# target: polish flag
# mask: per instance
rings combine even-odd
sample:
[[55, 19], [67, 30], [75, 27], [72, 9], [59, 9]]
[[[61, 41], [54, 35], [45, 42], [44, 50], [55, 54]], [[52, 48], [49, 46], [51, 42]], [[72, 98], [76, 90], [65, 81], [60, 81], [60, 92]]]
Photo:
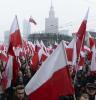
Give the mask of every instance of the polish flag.
[[76, 65], [77, 54], [76, 49], [76, 35], [69, 44], [66, 49], [68, 61], [68, 63], [72, 65]]
[[86, 42], [89, 48], [90, 47], [92, 50], [92, 46], [93, 47], [95, 43], [95, 39], [91, 36], [89, 32], [87, 32], [85, 39]]
[[35, 46], [35, 51], [38, 52], [39, 52], [39, 51], [41, 48], [41, 46], [38, 40], [37, 39]]
[[29, 100], [54, 100], [58, 100], [59, 96], [73, 95], [74, 94], [74, 90], [72, 85], [71, 80], [69, 73], [67, 63], [68, 65], [67, 60], [65, 47], [62, 41], [55, 50], [47, 59], [42, 65], [36, 73], [29, 82], [26, 86], [25, 89], [26, 94], [29, 95]]
[[94, 44], [92, 51], [93, 51], [92, 55], [91, 66], [90, 67], [91, 71], [96, 71], [96, 48]]
[[17, 17], [16, 15], [15, 17], [12, 24], [10, 31], [9, 44], [8, 50], [8, 54], [15, 56], [14, 55], [13, 47], [18, 47], [22, 46], [22, 40], [19, 27]]
[[14, 85], [16, 85], [16, 80], [18, 76], [18, 72], [20, 68], [20, 65], [16, 56], [13, 58], [13, 80], [12, 80]]
[[3, 71], [2, 76], [2, 85], [4, 89], [6, 89], [10, 87], [11, 86], [11, 82], [13, 77], [13, 57], [11, 56], [9, 56], [9, 58], [5, 68], [5, 71]]
[[40, 46], [41, 44], [41, 49], [42, 47], [47, 54], [47, 49], [42, 40], [41, 39]]
[[47, 55], [43, 48], [41, 48], [38, 53], [39, 59], [40, 62], [43, 54], [44, 55], [47, 57]]
[[87, 20], [88, 18], [89, 8], [84, 19], [82, 22], [80, 27], [76, 35], [77, 37], [76, 47], [77, 49], [77, 57], [81, 56], [80, 55], [80, 50], [81, 52], [83, 45], [84, 47], [84, 43], [86, 32]]
[[32, 68], [35, 72], [38, 68], [39, 60], [38, 52], [35, 52], [33, 57], [32, 58]]
[[0, 60], [5, 61], [3, 62], [8, 62], [8, 58], [6, 53], [2, 51], [1, 50], [0, 56]]

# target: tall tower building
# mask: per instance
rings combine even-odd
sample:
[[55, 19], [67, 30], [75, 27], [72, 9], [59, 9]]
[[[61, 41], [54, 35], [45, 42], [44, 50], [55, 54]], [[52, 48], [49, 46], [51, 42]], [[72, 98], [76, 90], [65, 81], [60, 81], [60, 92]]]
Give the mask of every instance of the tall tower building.
[[9, 30], [7, 31], [5, 31], [4, 34], [4, 42], [7, 46], [9, 42], [9, 38], [10, 34]]
[[58, 18], [55, 17], [55, 13], [54, 8], [52, 4], [52, 0], [51, 3], [51, 5], [49, 13], [49, 17], [45, 19], [45, 33], [58, 33]]
[[24, 20], [23, 23], [23, 38], [27, 39], [28, 37], [31, 33], [31, 26], [29, 22], [30, 21]]

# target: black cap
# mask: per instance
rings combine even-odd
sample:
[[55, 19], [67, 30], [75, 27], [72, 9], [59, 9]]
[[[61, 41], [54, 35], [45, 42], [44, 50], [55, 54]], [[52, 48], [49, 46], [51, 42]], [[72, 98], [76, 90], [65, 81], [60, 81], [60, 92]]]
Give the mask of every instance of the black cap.
[[88, 88], [96, 89], [96, 83], [87, 83], [86, 86]]

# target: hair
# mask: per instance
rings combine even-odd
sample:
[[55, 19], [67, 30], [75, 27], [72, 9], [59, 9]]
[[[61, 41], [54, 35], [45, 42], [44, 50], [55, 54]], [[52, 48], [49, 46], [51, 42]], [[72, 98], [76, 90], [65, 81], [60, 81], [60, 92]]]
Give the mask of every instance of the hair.
[[17, 87], [16, 85], [16, 90], [19, 90], [24, 89], [24, 85], [18, 85]]
[[89, 95], [86, 93], [82, 93], [84, 94], [81, 94], [80, 98], [83, 97], [86, 99], [89, 99]]
[[60, 97], [59, 95], [59, 100], [73, 100], [71, 96], [65, 96], [61, 95]]

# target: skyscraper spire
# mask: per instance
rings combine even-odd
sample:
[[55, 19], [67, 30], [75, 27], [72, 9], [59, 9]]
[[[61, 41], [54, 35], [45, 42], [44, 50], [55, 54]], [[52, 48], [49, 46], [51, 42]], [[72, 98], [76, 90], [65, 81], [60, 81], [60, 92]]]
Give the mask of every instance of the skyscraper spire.
[[51, 1], [51, 7], [53, 7], [52, 0]]
[[58, 18], [55, 17], [55, 13], [53, 5], [53, 0], [50, 0], [50, 4], [49, 17], [45, 19], [45, 33], [58, 33]]
[[53, 18], [54, 16], [55, 18], [55, 14], [53, 4], [52, 0], [51, 1], [51, 5], [49, 13], [49, 17]]

